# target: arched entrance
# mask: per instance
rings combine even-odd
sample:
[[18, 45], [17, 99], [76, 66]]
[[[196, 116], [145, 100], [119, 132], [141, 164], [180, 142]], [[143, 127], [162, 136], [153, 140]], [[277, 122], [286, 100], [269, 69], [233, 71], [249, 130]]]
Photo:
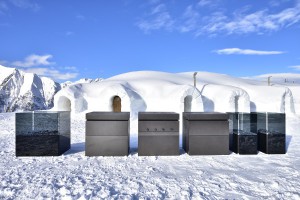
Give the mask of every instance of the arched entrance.
[[71, 101], [66, 97], [62, 96], [59, 98], [58, 105], [58, 110], [61, 111], [71, 111]]
[[184, 100], [184, 112], [191, 112], [192, 102], [193, 97], [190, 95], [189, 95], [185, 97]]
[[113, 104], [112, 102], [113, 106], [112, 104], [113, 110], [113, 112], [121, 112], [121, 98], [119, 96], [115, 96], [113, 99]]

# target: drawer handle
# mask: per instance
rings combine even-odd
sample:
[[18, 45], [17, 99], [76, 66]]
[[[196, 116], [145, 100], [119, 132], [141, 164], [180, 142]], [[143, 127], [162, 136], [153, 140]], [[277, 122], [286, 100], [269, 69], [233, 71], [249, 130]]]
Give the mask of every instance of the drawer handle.
[[162, 128], [162, 131], [165, 131], [165, 128]]
[[157, 131], [157, 128], [153, 129], [156, 131]]
[[149, 128], [145, 129], [148, 131], [149, 131]]

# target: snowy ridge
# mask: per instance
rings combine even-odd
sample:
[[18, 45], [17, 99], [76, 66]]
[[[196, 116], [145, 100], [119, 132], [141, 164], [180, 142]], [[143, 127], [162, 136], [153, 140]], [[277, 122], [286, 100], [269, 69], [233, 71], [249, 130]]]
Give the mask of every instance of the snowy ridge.
[[53, 107], [53, 102], [54, 94], [61, 89], [60, 85], [49, 78], [43, 77], [42, 78], [32, 73], [26, 73], [17, 69], [12, 68], [8, 68], [0, 65], [0, 102], [0, 112], [11, 112], [21, 110], [21, 111], [28, 110], [37, 110], [48, 109]]

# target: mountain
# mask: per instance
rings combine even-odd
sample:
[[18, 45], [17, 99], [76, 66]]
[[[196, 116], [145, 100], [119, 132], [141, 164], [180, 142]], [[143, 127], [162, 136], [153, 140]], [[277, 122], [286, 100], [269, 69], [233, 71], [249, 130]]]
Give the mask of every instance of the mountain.
[[61, 84], [61, 87], [64, 88], [71, 85], [85, 83], [91, 83], [103, 81], [103, 80], [102, 78], [92, 79], [87, 78], [83, 78], [79, 80], [74, 82], [68, 81], [65, 82]]
[[61, 88], [60, 84], [55, 82], [51, 79], [46, 77], [39, 77], [38, 75], [31, 73], [26, 73], [18, 69], [5, 67], [0, 65], [0, 112], [28, 111], [33, 110], [40, 110], [49, 109], [53, 107], [53, 100], [54, 96]]

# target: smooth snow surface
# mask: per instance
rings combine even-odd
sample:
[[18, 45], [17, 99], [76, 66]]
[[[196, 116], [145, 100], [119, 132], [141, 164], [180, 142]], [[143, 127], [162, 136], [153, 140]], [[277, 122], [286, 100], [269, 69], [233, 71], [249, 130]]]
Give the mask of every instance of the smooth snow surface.
[[85, 128], [85, 118], [83, 114], [72, 115], [71, 132], [72, 142], [71, 149], [62, 156], [58, 157], [15, 157], [15, 143], [14, 114], [0, 114], [0, 124], [1, 128], [0, 137], [0, 199], [165, 199], [277, 199], [300, 199], [300, 192], [300, 170], [300, 133], [300, 115], [287, 115], [287, 155], [268, 155], [261, 153], [257, 155], [238, 155], [234, 154], [223, 156], [190, 156], [183, 152], [180, 156], [166, 156], [138, 157], [136, 149], [127, 157], [85, 157], [85, 146], [84, 142]]

